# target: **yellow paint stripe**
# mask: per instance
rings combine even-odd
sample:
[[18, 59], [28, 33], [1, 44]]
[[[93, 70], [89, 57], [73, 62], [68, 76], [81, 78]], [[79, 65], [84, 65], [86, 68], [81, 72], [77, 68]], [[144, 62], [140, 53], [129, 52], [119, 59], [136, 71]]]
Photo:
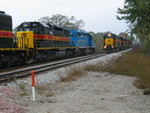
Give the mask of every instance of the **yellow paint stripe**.
[[0, 50], [4, 51], [7, 50], [25, 50], [25, 48], [0, 48]]
[[56, 49], [69, 48], [77, 48], [75, 47], [52, 47], [48, 48], [36, 48], [40, 50], [45, 49]]

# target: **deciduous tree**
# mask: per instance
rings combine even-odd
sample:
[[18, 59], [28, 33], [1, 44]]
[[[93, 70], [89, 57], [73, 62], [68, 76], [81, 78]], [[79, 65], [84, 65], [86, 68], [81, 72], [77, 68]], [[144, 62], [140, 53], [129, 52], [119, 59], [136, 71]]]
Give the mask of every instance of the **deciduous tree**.
[[131, 30], [131, 33], [133, 33], [137, 35], [140, 39], [142, 44], [144, 45], [145, 41], [147, 45], [145, 46], [149, 46], [149, 47], [146, 48], [150, 48], [150, 22], [150, 0], [125, 0], [124, 7], [123, 9], [119, 8], [118, 9], [118, 14], [121, 14], [120, 18], [119, 16], [116, 17], [120, 20], [126, 20], [127, 24], [128, 23]]
[[53, 25], [55, 25], [68, 28], [69, 29], [82, 29], [84, 25], [84, 24], [83, 20], [78, 20], [73, 16], [70, 17], [70, 18], [66, 16], [58, 14], [54, 15], [51, 17], [48, 16], [40, 18], [39, 20], [40, 22], [49, 23]]

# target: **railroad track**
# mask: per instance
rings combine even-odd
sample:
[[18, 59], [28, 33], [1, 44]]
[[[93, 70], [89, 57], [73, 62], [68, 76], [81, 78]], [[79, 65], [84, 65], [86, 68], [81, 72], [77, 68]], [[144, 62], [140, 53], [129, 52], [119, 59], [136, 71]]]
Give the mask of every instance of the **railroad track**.
[[100, 54], [96, 54], [90, 55], [79, 57], [68, 59], [60, 61], [58, 61], [50, 63], [42, 64], [35, 66], [22, 68], [7, 72], [4, 72], [0, 73], [0, 83], [7, 82], [8, 82], [15, 79], [25, 77], [27, 77], [29, 74], [30, 76], [31, 70], [35, 70], [35, 73], [38, 73], [53, 69], [68, 65], [73, 64], [80, 62], [81, 62], [92, 59], [97, 58], [108, 54], [106, 53], [102, 53]]

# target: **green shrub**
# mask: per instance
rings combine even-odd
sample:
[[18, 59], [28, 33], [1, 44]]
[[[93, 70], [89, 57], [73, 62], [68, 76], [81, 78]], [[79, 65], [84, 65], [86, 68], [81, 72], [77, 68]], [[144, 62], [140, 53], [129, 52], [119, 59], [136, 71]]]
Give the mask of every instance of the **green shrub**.
[[148, 54], [150, 54], [150, 41], [146, 40], [145, 39], [142, 43], [142, 47], [141, 45], [143, 51]]

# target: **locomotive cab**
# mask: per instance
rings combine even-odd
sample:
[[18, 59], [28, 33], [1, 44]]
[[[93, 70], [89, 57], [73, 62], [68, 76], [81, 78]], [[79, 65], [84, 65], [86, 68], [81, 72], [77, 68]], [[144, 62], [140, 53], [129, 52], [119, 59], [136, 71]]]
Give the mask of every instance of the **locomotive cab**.
[[[43, 37], [44, 38], [43, 34], [51, 34], [50, 29], [49, 31], [49, 26], [43, 23], [37, 22], [24, 22], [26, 23], [22, 23], [18, 28], [17, 36], [19, 40], [23, 40], [26, 39], [26, 41], [22, 41], [23, 42], [22, 44], [20, 43], [21, 41], [18, 41], [19, 48], [20, 47], [25, 47], [32, 48], [37, 47], [35, 48], [40, 47], [41, 47], [43, 43], [40, 43], [40, 39], [38, 39]], [[41, 34], [42, 36], [39, 35]]]
[[49, 34], [49, 26], [43, 23], [39, 22], [26, 22], [22, 23], [18, 28], [18, 31], [25, 31], [23, 32], [28, 31], [33, 31], [33, 33], [38, 34]]

